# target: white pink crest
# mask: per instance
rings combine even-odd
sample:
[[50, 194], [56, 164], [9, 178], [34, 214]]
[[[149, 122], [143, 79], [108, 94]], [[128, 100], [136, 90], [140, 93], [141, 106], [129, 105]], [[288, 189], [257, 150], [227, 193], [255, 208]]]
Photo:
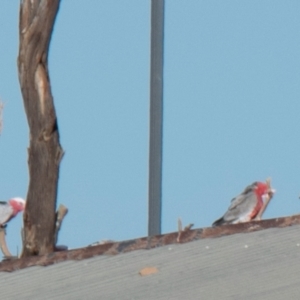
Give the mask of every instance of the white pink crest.
[[13, 208], [14, 212], [13, 214], [14, 216], [18, 214], [19, 212], [24, 211], [26, 203], [26, 202], [23, 198], [17, 197], [13, 197], [15, 198], [12, 198], [8, 201], [12, 208]]

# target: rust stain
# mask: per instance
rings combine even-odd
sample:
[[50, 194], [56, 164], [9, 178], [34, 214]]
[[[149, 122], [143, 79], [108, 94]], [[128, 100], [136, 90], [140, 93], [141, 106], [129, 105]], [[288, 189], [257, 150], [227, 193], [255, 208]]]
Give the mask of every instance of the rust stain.
[[159, 270], [155, 267], [147, 267], [143, 268], [141, 271], [140, 269], [139, 275], [144, 276], [146, 276], [157, 273], [158, 271]]
[[[149, 237], [145, 237], [127, 241], [119, 242], [110, 242], [103, 244], [76, 249], [56, 252], [41, 256], [35, 256], [11, 260], [5, 260], [0, 263], [0, 271], [10, 272], [32, 266], [46, 266], [69, 260], [81, 260], [101, 255], [115, 255], [132, 251], [144, 249], [145, 250], [172, 244], [178, 244], [178, 232], [174, 232], [172, 233]], [[238, 233], [245, 233], [268, 229], [269, 228], [281, 228], [290, 226], [300, 224], [300, 215], [296, 215], [292, 216], [286, 217], [236, 224], [232, 224], [215, 227], [203, 228], [184, 231], [181, 232], [180, 243], [185, 243], [200, 239], [221, 237]]]

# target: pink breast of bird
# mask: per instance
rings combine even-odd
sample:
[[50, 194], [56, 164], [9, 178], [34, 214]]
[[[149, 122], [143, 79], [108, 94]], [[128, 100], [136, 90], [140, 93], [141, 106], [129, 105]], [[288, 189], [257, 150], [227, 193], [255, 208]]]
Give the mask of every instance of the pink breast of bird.
[[259, 182], [254, 192], [255, 192], [257, 199], [256, 205], [251, 213], [249, 217], [252, 219], [254, 219], [262, 207], [263, 205], [263, 201], [262, 196], [267, 192], [268, 188], [268, 186], [264, 183]]

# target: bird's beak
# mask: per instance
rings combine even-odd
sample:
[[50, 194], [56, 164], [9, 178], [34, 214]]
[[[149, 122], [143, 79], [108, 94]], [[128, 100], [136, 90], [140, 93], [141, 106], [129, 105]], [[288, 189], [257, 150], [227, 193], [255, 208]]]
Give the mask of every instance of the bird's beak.
[[275, 193], [277, 191], [274, 189], [270, 189], [263, 195], [264, 203], [265, 201], [269, 202]]
[[276, 190], [274, 189], [269, 189], [268, 194], [272, 194], [272, 195], [276, 193]]

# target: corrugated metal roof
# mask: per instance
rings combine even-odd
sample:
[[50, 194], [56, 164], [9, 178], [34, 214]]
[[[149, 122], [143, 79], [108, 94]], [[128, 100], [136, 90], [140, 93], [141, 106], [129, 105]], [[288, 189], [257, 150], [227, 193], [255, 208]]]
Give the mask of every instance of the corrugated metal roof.
[[0, 263], [0, 271], [12, 271], [33, 266], [41, 265], [45, 266], [68, 260], [78, 260], [85, 259], [99, 255], [113, 255], [141, 249], [149, 249], [177, 243], [187, 243], [195, 240], [234, 234], [239, 233], [252, 232], [274, 227], [285, 227], [293, 225], [300, 224], [300, 215], [295, 215], [293, 216], [257, 221], [213, 227], [190, 230], [190, 226], [183, 230], [179, 228], [179, 232], [177, 232], [161, 235], [141, 238], [120, 242], [111, 242], [91, 247], [87, 247], [73, 250], [56, 252], [41, 256], [33, 256], [15, 260], [5, 261]]
[[[1, 297], [9, 299], [239, 299], [273, 299], [298, 299], [300, 290], [300, 269], [298, 265], [300, 258], [300, 224], [284, 228], [274, 228], [248, 233], [242, 233], [216, 238], [200, 239], [190, 243], [166, 245], [155, 249], [134, 251], [114, 256], [103, 255], [88, 259], [77, 261], [67, 261], [47, 267], [33, 267], [9, 273], [0, 273], [1, 289]], [[139, 272], [146, 267], [156, 267], [159, 272], [146, 276], [140, 276]]]

